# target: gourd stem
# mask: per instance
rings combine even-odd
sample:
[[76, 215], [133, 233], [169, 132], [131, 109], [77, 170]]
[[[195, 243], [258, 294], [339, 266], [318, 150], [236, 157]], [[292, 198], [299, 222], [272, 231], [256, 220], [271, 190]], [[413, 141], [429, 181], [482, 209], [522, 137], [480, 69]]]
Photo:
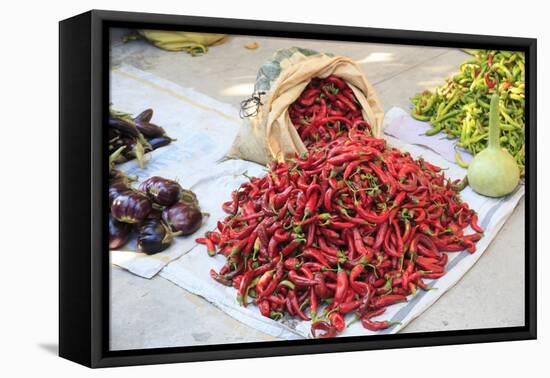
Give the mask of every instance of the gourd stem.
[[495, 148], [497, 149], [501, 146], [499, 141], [500, 137], [499, 116], [500, 118], [499, 103], [499, 97], [497, 93], [494, 93], [491, 99], [489, 118], [489, 139], [488, 148]]

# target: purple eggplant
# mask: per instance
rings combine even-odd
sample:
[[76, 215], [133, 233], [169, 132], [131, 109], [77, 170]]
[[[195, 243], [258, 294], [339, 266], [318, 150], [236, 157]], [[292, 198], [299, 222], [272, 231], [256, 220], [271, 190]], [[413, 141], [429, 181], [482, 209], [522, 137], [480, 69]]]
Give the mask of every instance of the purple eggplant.
[[138, 129], [135, 124], [134, 124], [129, 120], [124, 119], [116, 117], [109, 117], [109, 127], [113, 128], [119, 131], [124, 134], [135, 137], [138, 137], [140, 133], [139, 133]]
[[115, 199], [122, 194], [132, 190], [128, 183], [128, 181], [125, 176], [110, 180], [109, 189], [109, 205], [112, 206]]
[[136, 117], [133, 119], [134, 125], [135, 123], [137, 129], [145, 136], [149, 138], [161, 137], [166, 134], [165, 130], [161, 127], [151, 123], [151, 121], [153, 114], [153, 109], [146, 109]]
[[117, 139], [120, 135], [120, 131], [118, 129], [110, 128], [109, 127], [108, 132], [109, 141]]
[[115, 219], [121, 222], [134, 224], [139, 223], [146, 219], [152, 209], [152, 204], [148, 197], [144, 194], [135, 190], [128, 190], [118, 195], [113, 201], [111, 207], [111, 213]]
[[161, 127], [156, 125], [149, 122], [145, 122], [137, 121], [136, 123], [135, 121], [136, 128], [145, 136], [149, 138], [151, 138], [160, 137], [166, 134], [165, 130]]
[[155, 207], [154, 206], [148, 215], [147, 214], [147, 219], [155, 219], [160, 220], [162, 217], [162, 209]]
[[190, 235], [199, 229], [202, 223], [203, 215], [198, 207], [187, 203], [179, 202], [167, 208], [163, 212], [162, 216], [164, 221], [169, 225], [174, 232], [179, 232], [183, 235]]
[[183, 188], [175, 181], [167, 179], [158, 176], [154, 176], [141, 183], [138, 189], [146, 194], [152, 201], [160, 205], [167, 206], [171, 206], [179, 200]]
[[152, 120], [153, 113], [153, 109], [150, 109], [150, 108], [141, 112], [139, 115], [134, 118], [134, 122], [150, 122], [151, 118]]
[[167, 146], [169, 144], [173, 141], [173, 139], [167, 136], [159, 136], [161, 137], [157, 137], [150, 139], [148, 139], [148, 142], [153, 150], [155, 150], [161, 147]]
[[172, 233], [169, 227], [161, 219], [148, 219], [139, 224], [137, 242], [138, 250], [147, 254], [153, 254], [161, 252], [170, 246], [173, 240]]
[[109, 216], [109, 249], [112, 250], [118, 249], [125, 245], [129, 238], [131, 231], [131, 225], [125, 223], [119, 222], [110, 215]]

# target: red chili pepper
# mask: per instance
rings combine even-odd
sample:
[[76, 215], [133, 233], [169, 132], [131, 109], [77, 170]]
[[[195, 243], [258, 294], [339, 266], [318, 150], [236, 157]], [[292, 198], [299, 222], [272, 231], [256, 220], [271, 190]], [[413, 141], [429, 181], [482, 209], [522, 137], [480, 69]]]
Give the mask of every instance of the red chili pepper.
[[456, 243], [452, 243], [445, 245], [442, 249], [442, 251], [449, 252], [457, 252], [462, 251], [466, 248], [460, 244]]
[[314, 290], [319, 297], [323, 299], [328, 297], [329, 295], [329, 291], [326, 285], [323, 273], [317, 272], [315, 275], [315, 279], [318, 283], [314, 288]]
[[205, 238], [198, 238], [195, 240], [197, 243], [204, 244], [207, 246], [207, 251], [209, 256], [215, 256], [216, 254], [216, 250], [214, 244], [211, 239]]
[[258, 298], [260, 299], [265, 298], [269, 296], [274, 292], [281, 280], [283, 276], [284, 272], [284, 264], [282, 260], [280, 260], [277, 264], [276, 270], [275, 274], [273, 278], [269, 283], [265, 290], [260, 293], [258, 293]]
[[309, 198], [306, 204], [304, 214], [304, 218], [310, 215], [315, 211], [317, 204], [318, 198], [318, 194], [317, 192], [313, 192]]
[[[434, 244], [433, 240], [440, 240], [436, 238], [431, 238], [428, 236], [422, 234], [418, 234], [415, 238], [415, 243], [417, 246], [414, 251], [426, 256], [431, 257], [438, 257], [439, 255], [438, 247]], [[412, 243], [410, 249], [413, 250]]]
[[370, 213], [365, 210], [358, 204], [355, 208], [354, 208], [358, 215], [365, 220], [370, 223], [376, 224], [380, 224], [386, 221], [390, 215], [390, 211], [386, 211], [386, 212], [379, 214], [374, 213]]
[[284, 261], [284, 268], [288, 270], [295, 270], [299, 268], [302, 265], [299, 259], [294, 257], [291, 257], [285, 260]]
[[335, 306], [339, 304], [343, 301], [348, 289], [348, 283], [349, 285], [347, 273], [344, 269], [338, 268], [337, 279], [336, 290], [333, 303]]
[[313, 279], [309, 279], [305, 277], [300, 276], [295, 270], [292, 270], [288, 272], [289, 278], [292, 282], [296, 284], [297, 287], [306, 287], [313, 286], [317, 285], [317, 281]]
[[313, 288], [311, 288], [309, 292], [310, 294], [309, 299], [310, 297], [310, 313], [312, 318], [315, 319], [317, 315], [318, 307], [318, 298], [317, 294]]
[[474, 213], [471, 217], [470, 222], [470, 224], [473, 230], [478, 233], [483, 234], [484, 232], [484, 230], [477, 224], [478, 218], [477, 214]]
[[306, 315], [305, 315], [301, 309], [299, 304], [295, 293], [293, 289], [288, 292], [288, 298], [290, 299], [290, 303], [293, 308], [294, 308], [294, 312], [303, 320], [307, 321], [312, 320]]
[[339, 90], [343, 90], [346, 88], [348, 88], [343, 80], [336, 76], [332, 75], [329, 75], [325, 80], [326, 82], [334, 84]]
[[361, 322], [363, 326], [363, 327], [371, 331], [377, 331], [386, 329], [394, 325], [399, 324], [400, 324], [400, 322], [394, 321], [372, 321], [368, 319], [362, 317]]
[[394, 220], [393, 222], [394, 230], [396, 237], [397, 244], [397, 248], [396, 253], [400, 256], [405, 252], [404, 249], [403, 241], [400, 229], [398, 222]]
[[221, 238], [220, 233], [215, 231], [211, 231], [206, 234], [206, 237], [212, 241], [215, 245], [219, 245], [220, 243]]
[[396, 303], [402, 302], [406, 302], [407, 300], [406, 296], [402, 295], [394, 295], [390, 294], [382, 297], [378, 297], [373, 299], [372, 303], [372, 307], [375, 308], [385, 307]]
[[369, 285], [365, 282], [357, 281], [357, 278], [361, 275], [364, 270], [364, 266], [361, 264], [357, 264], [359, 265], [354, 266], [350, 272], [350, 276], [349, 279], [350, 285], [354, 292], [362, 296], [363, 296], [367, 293], [369, 289]]
[[342, 332], [345, 328], [345, 321], [341, 313], [336, 312], [332, 312], [329, 316], [329, 321], [330, 319], [331, 326], [335, 328], [337, 332]]
[[271, 270], [265, 272], [258, 281], [256, 285], [256, 292], [260, 295], [261, 295], [270, 281], [272, 280], [273, 276], [273, 271]]
[[362, 303], [362, 299], [356, 299], [358, 300], [348, 301], [339, 305], [338, 308], [340, 313], [342, 314], [346, 314], [351, 312], [354, 311], [360, 307]]
[[332, 165], [337, 166], [341, 165], [345, 163], [348, 163], [361, 158], [363, 156], [359, 151], [355, 150], [353, 150], [353, 151], [341, 154], [334, 157], [328, 159], [327, 162]]
[[384, 221], [380, 226], [376, 235], [375, 241], [372, 247], [373, 249], [378, 250], [382, 245], [385, 239], [387, 230], [388, 230], [388, 224]]
[[417, 286], [423, 290], [428, 291], [426, 290], [431, 290], [431, 288], [426, 285], [423, 281], [422, 279], [418, 279], [416, 282]]
[[233, 220], [235, 222], [243, 222], [255, 219], [261, 217], [265, 215], [265, 213], [264, 211], [261, 211], [253, 213], [247, 215], [234, 217]]
[[297, 248], [300, 244], [300, 242], [296, 240], [293, 240], [285, 247], [279, 252], [285, 257], [287, 256]]
[[383, 308], [382, 308], [366, 312], [363, 316], [360, 316], [365, 319], [370, 319], [374, 317], [379, 316], [385, 313], [386, 311], [386, 307], [385, 307]]
[[273, 238], [277, 240], [277, 242], [282, 242], [286, 241], [290, 238], [290, 234], [286, 231], [280, 228], [273, 233], [272, 238]]
[[497, 84], [496, 78], [495, 80], [491, 80], [491, 74], [490, 72], [486, 72], [484, 76], [485, 83], [486, 83], [489, 88], [489, 89], [493, 89]]
[[[331, 338], [336, 336], [336, 328], [324, 321], [317, 321], [312, 323], [311, 327], [311, 331], [313, 338]], [[318, 335], [317, 334], [318, 329], [319, 330], [325, 331], [325, 333]]]
[[439, 271], [441, 272], [428, 273], [422, 274], [423, 279], [424, 278], [431, 279], [437, 279], [443, 277], [446, 273], [443, 271]]
[[357, 160], [352, 162], [347, 165], [344, 171], [343, 178], [344, 180], [348, 180], [348, 179], [351, 175], [362, 162], [361, 160]]
[[270, 317], [271, 311], [270, 304], [268, 300], [263, 300], [258, 304], [258, 308], [259, 308], [261, 314], [266, 317]]
[[316, 234], [316, 225], [314, 224], [308, 225], [307, 236], [305, 247], [309, 247], [310, 246], [314, 243]]
[[223, 211], [229, 214], [235, 214], [236, 210], [233, 206], [233, 201], [229, 201], [224, 203], [223, 202], [222, 207]]
[[374, 253], [374, 251], [364, 245], [363, 240], [359, 231], [356, 227], [353, 230], [353, 244], [349, 242], [349, 245], [354, 245], [357, 251], [365, 258], [365, 262], [370, 262]]
[[246, 307], [248, 303], [247, 293], [246, 290], [248, 286], [253, 278], [255, 273], [254, 271], [249, 271], [244, 274], [239, 286], [239, 295], [241, 299], [241, 302], [244, 307]]
[[472, 254], [476, 251], [476, 246], [474, 242], [468, 239], [465, 239], [464, 241], [464, 245], [469, 253]]
[[268, 254], [270, 257], [274, 257], [276, 254], [277, 249], [278, 241], [277, 239], [272, 237], [269, 241], [268, 246]]
[[442, 253], [441, 256], [440, 260], [438, 261], [438, 265], [442, 266], [443, 267], [447, 264], [448, 260], [448, 255], [446, 253]]
[[330, 268], [330, 264], [329, 263], [322, 253], [322, 252], [316, 249], [312, 248], [308, 248], [303, 251], [303, 256], [306, 257], [311, 258], [315, 260], [324, 266], [328, 268]]
[[326, 241], [324, 237], [320, 236], [319, 236], [317, 240], [320, 250], [336, 257], [338, 253], [338, 249], [331, 245]]
[[332, 197], [334, 193], [334, 189], [332, 188], [328, 188], [323, 197], [324, 201], [323, 203], [326, 211], [333, 212]]
[[337, 231], [324, 227], [320, 227], [319, 230], [320, 233], [328, 239], [335, 240], [340, 240], [341, 236]]
[[341, 230], [342, 230], [350, 228], [355, 227], [355, 224], [351, 222], [337, 221], [330, 220], [327, 225], [334, 229]]

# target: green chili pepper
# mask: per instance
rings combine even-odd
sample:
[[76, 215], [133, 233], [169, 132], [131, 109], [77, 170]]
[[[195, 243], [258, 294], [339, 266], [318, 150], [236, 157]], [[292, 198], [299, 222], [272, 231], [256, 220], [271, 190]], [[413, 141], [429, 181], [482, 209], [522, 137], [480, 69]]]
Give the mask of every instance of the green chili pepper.
[[463, 168], [466, 169], [468, 168], [469, 164], [463, 161], [461, 157], [460, 153], [457, 148], [457, 150], [455, 152], [455, 158], [457, 162], [458, 165]]
[[[432, 126], [425, 134], [431, 136], [442, 132], [450, 139], [457, 139], [457, 146], [464, 148], [474, 155], [481, 151], [487, 146], [488, 124], [488, 114], [490, 98], [496, 90], [501, 97], [500, 108], [501, 127], [503, 134], [502, 147], [507, 149], [515, 158], [523, 176], [525, 157], [525, 58], [523, 53], [517, 52], [480, 50], [475, 52], [474, 57], [460, 65], [460, 71], [435, 91], [425, 91], [410, 98], [413, 104], [412, 117], [418, 120], [429, 122]], [[457, 163], [466, 166], [457, 152]], [[490, 78], [489, 83], [484, 79], [488, 71]], [[493, 57], [489, 66], [489, 55]]]

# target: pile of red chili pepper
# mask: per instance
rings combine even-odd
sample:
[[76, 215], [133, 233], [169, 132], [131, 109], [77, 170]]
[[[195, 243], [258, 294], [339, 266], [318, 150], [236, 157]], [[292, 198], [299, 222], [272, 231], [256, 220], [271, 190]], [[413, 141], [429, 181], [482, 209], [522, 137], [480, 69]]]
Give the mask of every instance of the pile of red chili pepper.
[[324, 146], [327, 142], [346, 135], [348, 130], [352, 128], [360, 130], [366, 130], [371, 133], [370, 125], [363, 119], [361, 107], [349, 86], [341, 79], [332, 75], [324, 79], [315, 78], [310, 82], [297, 100], [288, 109], [290, 118], [305, 145], [309, 149], [316, 147]]
[[[231, 194], [232, 200], [223, 204], [224, 211], [229, 214], [223, 221], [219, 221], [216, 229], [196, 241], [206, 245], [210, 255], [223, 254], [227, 261], [218, 273], [212, 269], [210, 274], [217, 282], [238, 289], [238, 300], [244, 307], [252, 303], [258, 306], [262, 315], [277, 320], [288, 314], [312, 322], [311, 331], [313, 337], [333, 337], [346, 328], [346, 314], [354, 314], [366, 329], [374, 331], [391, 327], [394, 322], [373, 320], [386, 311], [387, 306], [405, 301], [419, 289], [430, 290], [427, 280], [443, 277], [448, 256], [445, 252], [474, 251], [483, 231], [477, 224], [477, 215], [459, 197], [455, 182], [446, 179], [440, 168], [422, 159], [415, 160], [408, 154], [387, 146], [385, 140], [372, 137], [368, 123], [363, 121], [358, 105], [349, 88], [339, 79], [331, 76], [323, 80], [314, 79], [300, 97], [290, 108], [289, 113], [308, 149], [308, 155], [270, 165], [266, 176], [252, 178]], [[469, 225], [473, 233], [464, 234]]]

